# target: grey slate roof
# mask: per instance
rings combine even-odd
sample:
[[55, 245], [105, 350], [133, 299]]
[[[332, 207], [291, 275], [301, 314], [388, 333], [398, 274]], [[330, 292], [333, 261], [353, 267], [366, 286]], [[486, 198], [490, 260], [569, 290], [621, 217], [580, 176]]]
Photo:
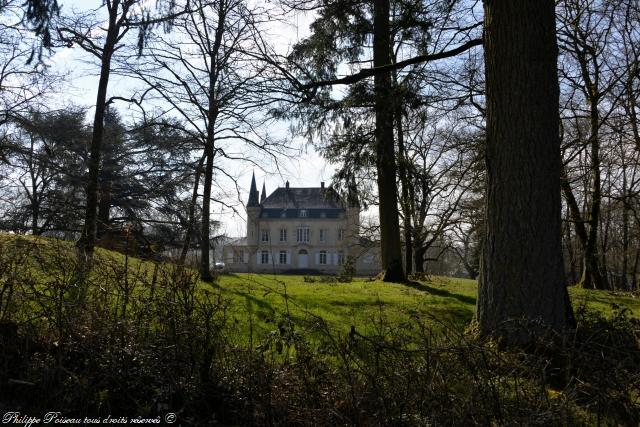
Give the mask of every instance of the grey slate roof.
[[332, 189], [316, 187], [308, 188], [304, 187], [300, 188], [290, 187], [279, 187], [261, 203], [263, 208], [288, 209], [345, 209], [345, 208], [338, 194]]

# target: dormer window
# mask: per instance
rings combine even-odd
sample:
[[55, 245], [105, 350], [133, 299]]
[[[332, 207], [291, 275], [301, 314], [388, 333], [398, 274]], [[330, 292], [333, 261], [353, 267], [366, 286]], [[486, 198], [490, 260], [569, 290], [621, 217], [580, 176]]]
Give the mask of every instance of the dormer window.
[[304, 217], [308, 217], [308, 211], [304, 209], [303, 209], [299, 211], [299, 217], [304, 218]]
[[327, 212], [323, 211], [320, 213], [320, 217], [322, 218], [326, 218], [326, 213]]

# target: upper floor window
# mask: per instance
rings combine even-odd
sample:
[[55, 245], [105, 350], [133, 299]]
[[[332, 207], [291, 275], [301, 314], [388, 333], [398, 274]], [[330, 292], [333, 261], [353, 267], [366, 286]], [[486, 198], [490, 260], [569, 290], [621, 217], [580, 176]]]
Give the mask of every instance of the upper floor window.
[[326, 265], [327, 263], [327, 252], [325, 251], [320, 251], [319, 254], [319, 264], [322, 265]]
[[264, 242], [268, 242], [269, 240], [269, 230], [261, 230], [261, 241]]
[[279, 241], [282, 242], [286, 242], [287, 240], [287, 229], [285, 228], [281, 229], [280, 230], [279, 237]]
[[345, 230], [343, 229], [339, 229], [338, 232], [338, 240], [341, 241], [344, 239]]
[[308, 217], [308, 211], [304, 209], [303, 209], [299, 211], [299, 216], [302, 217]]
[[325, 229], [320, 229], [319, 232], [319, 241], [322, 242], [326, 242], [327, 238], [327, 230]]
[[309, 228], [307, 227], [301, 227], [297, 229], [297, 242], [309, 242]]

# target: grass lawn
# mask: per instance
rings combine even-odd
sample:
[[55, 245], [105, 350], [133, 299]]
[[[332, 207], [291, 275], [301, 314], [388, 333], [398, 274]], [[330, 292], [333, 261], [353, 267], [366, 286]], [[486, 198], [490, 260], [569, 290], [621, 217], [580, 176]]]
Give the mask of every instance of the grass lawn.
[[[221, 276], [217, 283], [213, 285], [202, 283], [203, 290], [218, 291], [232, 303], [232, 313], [239, 319], [246, 319], [248, 312], [253, 316], [255, 328], [266, 330], [274, 329], [274, 324], [288, 312], [292, 318], [301, 320], [316, 316], [320, 317], [339, 330], [348, 331], [352, 325], [364, 332], [373, 333], [383, 319], [390, 325], [399, 325], [409, 321], [418, 319], [439, 329], [449, 325], [452, 330], [462, 332], [472, 319], [475, 311], [477, 283], [473, 280], [432, 276], [431, 280], [409, 285], [384, 283], [380, 281], [358, 278], [350, 283], [339, 283], [305, 282], [302, 276], [281, 276], [250, 274], [232, 274]], [[626, 292], [619, 292], [592, 290], [570, 287], [570, 293], [575, 310], [582, 306], [600, 311], [609, 317], [617, 309], [628, 309], [630, 316], [640, 318], [640, 300], [637, 295]]]
[[[220, 293], [229, 304], [229, 312], [241, 327], [240, 332], [244, 334], [250, 322], [257, 335], [273, 330], [281, 319], [287, 315], [295, 321], [305, 321], [320, 317], [338, 331], [349, 331], [352, 326], [364, 333], [374, 333], [382, 324], [393, 327], [411, 321], [419, 320], [440, 330], [445, 329], [462, 332], [472, 319], [475, 309], [477, 285], [473, 280], [439, 277], [409, 285], [388, 283], [358, 277], [349, 283], [306, 282], [303, 276], [243, 274], [224, 274], [215, 284], [199, 283], [203, 292]], [[75, 253], [71, 243], [52, 239], [0, 234], [0, 252], [4, 253], [0, 261], [20, 248], [31, 247], [31, 253], [22, 260], [27, 264], [33, 277], [42, 280], [54, 274], [69, 276], [69, 267], [75, 260]], [[640, 318], [640, 300], [637, 293], [589, 290], [572, 287], [570, 291], [575, 309], [582, 306], [598, 310], [609, 316], [616, 309], [628, 309], [631, 316]], [[121, 254], [97, 248], [96, 255], [98, 259], [109, 260], [110, 267], [93, 274], [122, 274], [124, 270], [112, 266], [124, 266], [125, 257]], [[149, 276], [155, 267], [151, 262], [128, 258], [128, 270], [133, 277]], [[144, 285], [139, 285], [137, 292], [144, 292]], [[100, 276], [93, 281], [100, 284]]]
[[347, 331], [353, 326], [360, 330], [372, 334], [381, 323], [396, 325], [418, 319], [427, 323], [446, 324], [461, 332], [473, 317], [475, 302], [475, 282], [470, 280], [441, 278], [435, 278], [431, 281], [410, 286], [356, 278], [350, 283], [305, 282], [303, 276], [276, 276], [249, 274], [222, 275], [215, 285], [202, 284], [203, 290], [218, 291], [235, 305], [231, 304], [234, 316], [244, 320], [249, 312], [256, 321], [253, 325], [266, 330], [274, 329], [272, 325], [286, 314], [299, 321], [321, 317], [330, 325], [340, 330]]

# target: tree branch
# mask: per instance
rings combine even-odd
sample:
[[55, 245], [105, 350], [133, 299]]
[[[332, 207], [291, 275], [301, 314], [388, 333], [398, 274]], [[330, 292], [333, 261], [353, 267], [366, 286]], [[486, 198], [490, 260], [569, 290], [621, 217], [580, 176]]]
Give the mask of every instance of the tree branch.
[[363, 69], [355, 74], [336, 79], [308, 83], [302, 86], [303, 89], [309, 89], [340, 84], [351, 84], [380, 73], [400, 69], [410, 65], [442, 59], [452, 57], [464, 52], [472, 48], [483, 44], [483, 39], [473, 39], [454, 49], [433, 54], [420, 55], [403, 61], [378, 67]]

